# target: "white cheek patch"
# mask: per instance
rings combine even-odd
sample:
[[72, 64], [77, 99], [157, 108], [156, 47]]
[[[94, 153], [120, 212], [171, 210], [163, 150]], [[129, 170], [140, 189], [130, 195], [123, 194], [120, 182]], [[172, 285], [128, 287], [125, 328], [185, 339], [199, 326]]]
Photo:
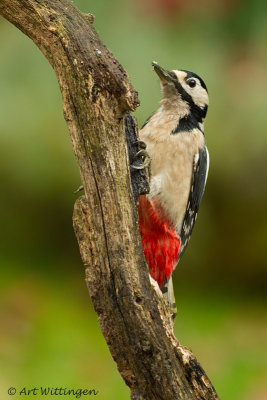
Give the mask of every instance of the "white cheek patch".
[[199, 79], [193, 78], [198, 82], [196, 86], [193, 88], [190, 87], [185, 81], [181, 83], [182, 86], [188, 94], [192, 97], [193, 101], [196, 105], [200, 107], [206, 107], [204, 106], [208, 105], [208, 96], [206, 91], [200, 84], [198, 80]]
[[208, 105], [208, 98], [206, 90], [200, 85], [192, 89], [191, 95], [193, 99], [194, 103], [200, 107], [204, 107], [204, 106]]
[[183, 71], [175, 70], [171, 71], [174, 72], [177, 77], [178, 80], [183, 88], [192, 98], [195, 104], [200, 107], [204, 107], [204, 106], [208, 105], [209, 101], [208, 99], [208, 95], [205, 89], [202, 87], [200, 82], [198, 78], [194, 77], [192, 77], [197, 83], [197, 85], [193, 88], [190, 87], [186, 82], [186, 80], [191, 78], [187, 78], [187, 73]]

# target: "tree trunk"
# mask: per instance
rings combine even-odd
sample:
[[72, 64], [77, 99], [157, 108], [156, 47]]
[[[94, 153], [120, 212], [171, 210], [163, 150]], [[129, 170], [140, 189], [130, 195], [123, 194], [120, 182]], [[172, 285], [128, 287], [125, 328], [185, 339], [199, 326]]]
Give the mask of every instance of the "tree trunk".
[[[139, 104], [137, 94], [132, 87], [126, 72], [100, 40], [92, 25], [93, 15], [83, 14], [68, 0], [0, 0], [0, 13], [33, 40], [49, 61], [57, 75], [63, 98], [65, 119], [68, 125], [86, 196], [77, 199], [74, 210], [74, 225], [83, 261], [86, 268], [86, 281], [101, 328], [112, 355], [124, 380], [131, 390], [131, 398], [136, 400], [171, 399], [198, 399], [213, 400], [218, 398], [212, 385], [192, 353], [180, 345], [174, 336], [171, 318], [164, 300], [151, 285], [146, 264], [144, 259], [138, 227], [138, 219], [131, 182], [127, 144], [125, 134], [133, 141], [135, 123], [127, 111], [133, 111]], [[132, 177], [135, 198], [147, 189], [144, 173]]]

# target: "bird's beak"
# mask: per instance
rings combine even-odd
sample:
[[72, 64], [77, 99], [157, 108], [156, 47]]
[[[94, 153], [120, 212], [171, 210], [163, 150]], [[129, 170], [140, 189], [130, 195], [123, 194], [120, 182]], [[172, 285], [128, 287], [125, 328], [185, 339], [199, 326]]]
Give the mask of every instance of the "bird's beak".
[[157, 62], [152, 62], [152, 66], [154, 71], [156, 72], [160, 79], [162, 83], [162, 84], [166, 84], [171, 81], [173, 81], [173, 77], [170, 74], [170, 72], [164, 69], [157, 64]]

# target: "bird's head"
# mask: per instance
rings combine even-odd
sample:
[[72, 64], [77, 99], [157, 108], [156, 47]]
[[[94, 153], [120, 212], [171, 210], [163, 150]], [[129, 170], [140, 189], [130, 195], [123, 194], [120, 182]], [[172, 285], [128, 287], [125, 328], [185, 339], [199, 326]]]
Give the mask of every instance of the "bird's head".
[[184, 70], [176, 70], [168, 71], [159, 66], [155, 61], [152, 64], [154, 70], [157, 74], [159, 76], [162, 89], [162, 104], [168, 106], [187, 109], [187, 113], [193, 114], [199, 122], [203, 121], [206, 115], [209, 101], [207, 88], [203, 80], [196, 74], [192, 72]]

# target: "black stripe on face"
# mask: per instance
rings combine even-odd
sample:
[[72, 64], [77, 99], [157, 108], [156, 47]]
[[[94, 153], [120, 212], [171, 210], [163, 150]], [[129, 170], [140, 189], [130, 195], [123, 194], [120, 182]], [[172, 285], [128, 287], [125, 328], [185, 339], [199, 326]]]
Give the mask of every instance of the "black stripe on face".
[[[207, 109], [208, 109], [207, 105], [206, 105], [202, 108], [196, 105], [193, 100], [191, 96], [188, 93], [183, 87], [179, 81], [175, 73], [171, 71], [169, 74], [173, 79], [173, 83], [181, 96], [182, 100], [183, 100], [188, 103], [188, 104], [190, 108], [190, 112], [188, 116], [186, 116], [188, 120], [192, 119], [191, 120], [190, 124], [195, 126], [193, 127], [197, 127], [198, 123], [202, 123], [207, 113]], [[183, 129], [178, 129], [179, 124], [178, 124], [177, 128], [179, 132]], [[176, 133], [178, 132], [174, 132], [172, 133]], [[185, 120], [184, 125], [186, 122]]]

